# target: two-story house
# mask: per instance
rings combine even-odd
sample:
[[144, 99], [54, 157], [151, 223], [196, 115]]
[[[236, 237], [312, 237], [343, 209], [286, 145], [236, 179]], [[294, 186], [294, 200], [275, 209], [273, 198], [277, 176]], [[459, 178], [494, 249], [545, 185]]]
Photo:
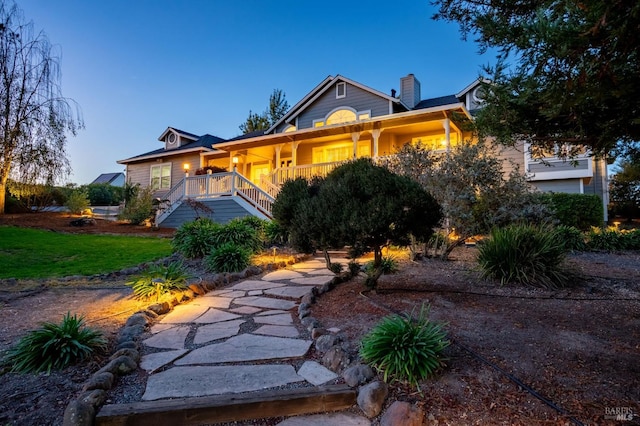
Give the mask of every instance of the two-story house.
[[[167, 200], [168, 208], [158, 216], [157, 223], [161, 226], [176, 227], [195, 216], [195, 212], [183, 201], [187, 198], [197, 199], [213, 209], [213, 218], [221, 223], [246, 214], [270, 219], [270, 207], [281, 185], [285, 180], [299, 176], [325, 175], [343, 161], [361, 157], [375, 158], [393, 154], [406, 143], [420, 141], [435, 150], [447, 150], [464, 140], [472, 139], [472, 134], [465, 131], [465, 123], [472, 119], [472, 111], [482, 106], [480, 80], [472, 83], [457, 94], [427, 99], [422, 99], [420, 83], [413, 73], [401, 78], [399, 92], [383, 93], [340, 75], [327, 77], [298, 102], [276, 123], [269, 129], [226, 140], [209, 135], [199, 136], [169, 127], [158, 137], [164, 146], [157, 150], [120, 161], [125, 166], [128, 182], [155, 187], [158, 198]], [[531, 158], [525, 146], [505, 150], [500, 155], [509, 158], [528, 174], [532, 183], [542, 191], [581, 193], [598, 193], [607, 204], [607, 176], [605, 163], [585, 155], [577, 159], [577, 166], [554, 158], [546, 158], [544, 162]]]

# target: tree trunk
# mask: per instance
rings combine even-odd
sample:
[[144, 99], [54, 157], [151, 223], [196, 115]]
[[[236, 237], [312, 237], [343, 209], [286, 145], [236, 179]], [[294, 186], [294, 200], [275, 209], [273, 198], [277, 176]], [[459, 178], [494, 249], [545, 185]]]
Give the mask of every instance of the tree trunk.
[[331, 270], [331, 263], [330, 256], [327, 249], [325, 249], [327, 248], [323, 249], [323, 252], [326, 264], [327, 269]]
[[5, 214], [6, 196], [6, 189], [7, 177], [2, 176], [1, 178], [0, 176], [0, 214]]
[[469, 238], [466, 236], [460, 236], [455, 240], [448, 245], [440, 257], [442, 261], [443, 260], [448, 260], [449, 255], [450, 255], [454, 248], [461, 244], [466, 238]]

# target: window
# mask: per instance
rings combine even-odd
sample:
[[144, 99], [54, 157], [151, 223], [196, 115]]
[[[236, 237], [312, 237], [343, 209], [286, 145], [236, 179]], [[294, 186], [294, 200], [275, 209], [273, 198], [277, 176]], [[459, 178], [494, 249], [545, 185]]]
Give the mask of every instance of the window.
[[297, 130], [295, 126], [291, 125], [288, 125], [283, 131], [283, 133], [291, 132], [295, 132]]
[[346, 83], [342, 82], [336, 84], [336, 99], [338, 99], [346, 97]]
[[325, 125], [339, 124], [352, 122], [356, 122], [356, 113], [350, 110], [346, 109], [339, 109], [329, 115], [325, 121]]
[[[345, 143], [322, 147], [315, 147], [312, 151], [313, 163], [315, 164], [335, 162], [344, 161], [353, 158], [353, 143]], [[358, 158], [370, 156], [370, 143], [367, 141], [358, 142], [357, 153]]]
[[151, 167], [151, 177], [150, 186], [155, 190], [163, 190], [170, 189], [171, 185], [171, 163], [163, 163], [165, 164], [155, 165]]

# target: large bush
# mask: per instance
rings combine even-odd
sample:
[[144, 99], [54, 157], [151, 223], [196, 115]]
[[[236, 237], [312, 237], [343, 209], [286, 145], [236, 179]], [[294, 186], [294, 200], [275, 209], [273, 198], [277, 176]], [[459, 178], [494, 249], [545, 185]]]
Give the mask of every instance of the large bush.
[[554, 212], [554, 216], [560, 224], [576, 228], [583, 231], [588, 231], [592, 226], [599, 227], [603, 225], [604, 209], [601, 198], [596, 195], [590, 194], [547, 193], [542, 195], [542, 200], [546, 202]]
[[565, 248], [552, 228], [546, 226], [528, 225], [512, 225], [504, 228], [496, 228], [491, 232], [491, 236], [479, 246], [478, 261], [484, 276], [498, 279], [502, 284], [511, 283], [517, 283], [549, 288], [557, 288], [568, 284], [568, 276], [562, 265], [565, 258]]
[[210, 254], [205, 257], [205, 264], [208, 270], [221, 273], [228, 272], [238, 272], [243, 270], [250, 265], [251, 255], [251, 250], [240, 245], [236, 245], [232, 243], [226, 243], [222, 245], [215, 247]]
[[156, 211], [156, 206], [154, 203], [153, 190], [150, 186], [142, 189], [135, 187], [134, 195], [131, 196], [126, 203], [123, 211], [118, 218], [128, 221], [135, 226], [154, 219]]
[[228, 244], [232, 244], [247, 249], [253, 254], [259, 252], [263, 247], [263, 241], [261, 237], [261, 232], [260, 225], [263, 225], [250, 219], [241, 218], [229, 221], [226, 225], [217, 227], [214, 232], [213, 240], [216, 247]]
[[90, 206], [86, 191], [83, 189], [76, 189], [69, 195], [66, 201], [65, 205], [70, 212], [74, 214], [80, 214], [86, 209]]
[[90, 184], [86, 186], [88, 196], [91, 206], [110, 206], [117, 205], [123, 201], [124, 201], [124, 188], [110, 185], [105, 183], [100, 184]]

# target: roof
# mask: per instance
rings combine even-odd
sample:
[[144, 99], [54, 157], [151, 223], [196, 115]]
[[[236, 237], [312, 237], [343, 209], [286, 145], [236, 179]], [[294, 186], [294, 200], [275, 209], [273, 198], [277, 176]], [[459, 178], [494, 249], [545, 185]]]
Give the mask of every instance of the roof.
[[419, 109], [430, 108], [440, 106], [460, 103], [460, 100], [454, 95], [449, 95], [445, 96], [440, 97], [421, 100], [413, 109], [415, 110]]
[[100, 184], [105, 183], [109, 184], [113, 182], [120, 177], [124, 177], [124, 173], [118, 172], [114, 173], [105, 173], [98, 176], [91, 184]]
[[168, 150], [163, 147], [152, 151], [150, 151], [127, 159], [116, 161], [120, 164], [124, 164], [140, 160], [160, 157], [171, 156], [182, 153], [204, 151], [215, 151], [214, 145], [225, 141], [224, 139], [208, 134], [201, 136], [196, 136], [198, 139], [194, 141], [173, 149]]
[[171, 131], [172, 131], [188, 139], [197, 140], [200, 136], [172, 127], [167, 127], [167, 129], [159, 136], [158, 140], [162, 141], [167, 134]]

